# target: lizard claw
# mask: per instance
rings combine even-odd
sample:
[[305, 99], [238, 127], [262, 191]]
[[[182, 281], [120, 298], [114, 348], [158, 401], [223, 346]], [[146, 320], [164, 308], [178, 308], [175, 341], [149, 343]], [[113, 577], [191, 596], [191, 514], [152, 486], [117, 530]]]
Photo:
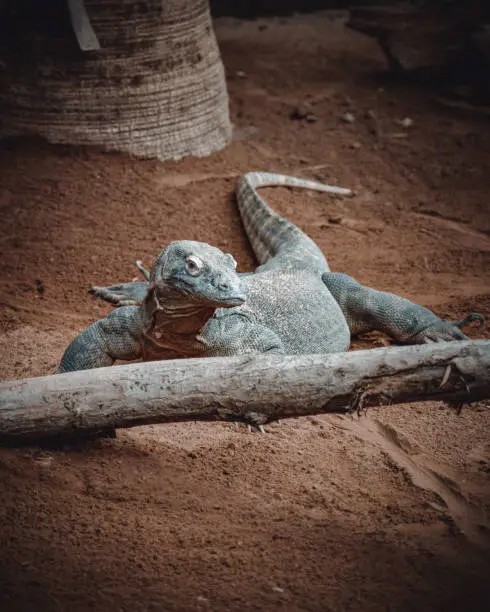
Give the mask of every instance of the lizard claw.
[[[416, 336], [416, 340], [422, 343], [431, 343], [468, 340], [468, 337], [460, 329], [470, 325], [475, 327], [482, 327], [485, 320], [483, 316], [477, 313], [470, 313], [466, 318], [460, 321], [452, 322], [443, 320], [439, 320], [426, 328]], [[471, 325], [476, 321], [477, 325]]]
[[249, 433], [250, 433], [255, 429], [261, 433], [263, 434], [266, 433], [265, 430], [262, 425], [256, 425], [252, 426], [251, 424], [247, 424], [247, 428]]
[[264, 423], [267, 422], [267, 418], [263, 415], [254, 411], [250, 411], [244, 415], [247, 426], [250, 433], [254, 429], [258, 430], [261, 433], [265, 433], [263, 426]]
[[430, 326], [421, 332], [418, 336], [423, 343], [433, 343], [468, 340], [468, 338], [455, 324], [444, 321], [439, 322]]

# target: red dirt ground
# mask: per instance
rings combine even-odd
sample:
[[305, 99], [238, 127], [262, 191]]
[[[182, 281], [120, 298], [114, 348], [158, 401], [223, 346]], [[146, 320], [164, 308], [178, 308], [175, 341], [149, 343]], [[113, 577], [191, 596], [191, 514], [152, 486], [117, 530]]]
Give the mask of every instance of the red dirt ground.
[[[361, 420], [329, 416], [297, 419], [267, 426], [265, 436], [224, 424], [187, 423], [119, 431], [117, 440], [104, 440], [55, 452], [38, 449], [0, 450], [0, 608], [5, 611], [286, 610], [338, 611], [489, 610], [490, 478], [489, 404], [480, 403], [457, 414], [435, 403], [372, 410]], [[344, 201], [316, 193], [270, 188], [263, 193], [273, 206], [308, 232], [325, 251], [333, 269], [348, 273], [369, 285], [396, 292], [434, 309], [442, 317], [459, 318], [472, 310], [490, 316], [490, 147], [488, 119], [439, 106], [427, 91], [381, 82], [375, 75], [385, 64], [375, 44], [322, 15], [245, 22], [217, 19], [216, 28], [227, 72], [235, 132], [235, 143], [213, 157], [166, 164], [32, 142], [3, 143], [0, 153], [0, 248], [2, 267], [0, 284], [1, 379], [51, 374], [70, 339], [111, 308], [87, 297], [87, 286], [132, 279], [137, 257], [148, 263], [169, 241], [184, 238], [206, 241], [234, 253], [243, 271], [255, 264], [231, 196], [239, 174], [251, 170], [270, 170], [316, 178], [358, 190], [356, 198]], [[313, 113], [317, 121], [294, 120], [289, 117], [297, 106]], [[373, 334], [354, 346], [375, 347], [383, 340]], [[471, 332], [472, 337], [490, 337], [488, 328]], [[414, 121], [408, 129], [398, 123], [406, 116]], [[347, 111], [356, 117], [352, 124], [341, 120]], [[44, 295], [38, 293], [35, 280], [43, 281]]]

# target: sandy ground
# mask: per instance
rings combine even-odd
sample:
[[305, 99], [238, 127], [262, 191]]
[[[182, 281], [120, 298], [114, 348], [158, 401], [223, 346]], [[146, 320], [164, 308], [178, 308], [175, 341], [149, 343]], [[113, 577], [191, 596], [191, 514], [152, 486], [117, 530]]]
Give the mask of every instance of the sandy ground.
[[[79, 448], [0, 450], [0, 608], [6, 611], [57, 610], [322, 610], [397, 611], [490, 609], [489, 570], [490, 530], [490, 404], [480, 403], [457, 414], [438, 403], [373, 410], [362, 420], [329, 416], [293, 420], [267, 426], [265, 436], [232, 425], [188, 423], [120, 431], [116, 440], [100, 440]], [[385, 63], [375, 44], [320, 15], [252, 22], [221, 19], [215, 23], [227, 73], [235, 132], [235, 143], [215, 156], [164, 164], [33, 142], [3, 143], [0, 152], [0, 370], [2, 380], [52, 373], [68, 341], [111, 308], [88, 297], [87, 286], [132, 279], [137, 257], [148, 263], [171, 239], [203, 240], [234, 253], [243, 271], [255, 264], [241, 226], [232, 194], [238, 176], [248, 170], [268, 170], [301, 175], [356, 189], [359, 195], [347, 201], [302, 191], [263, 190], [268, 202], [312, 236], [325, 252], [334, 270], [346, 272], [368, 285], [396, 292], [434, 309], [441, 317], [460, 318], [472, 310], [490, 316], [490, 147], [488, 119], [439, 107], [428, 92], [384, 81], [378, 76]], [[354, 347], [378, 347], [384, 340], [374, 333]], [[471, 331], [472, 337], [490, 337], [489, 328]], [[399, 124], [406, 116], [414, 122], [409, 128]], [[356, 120], [344, 122], [346, 112]]]

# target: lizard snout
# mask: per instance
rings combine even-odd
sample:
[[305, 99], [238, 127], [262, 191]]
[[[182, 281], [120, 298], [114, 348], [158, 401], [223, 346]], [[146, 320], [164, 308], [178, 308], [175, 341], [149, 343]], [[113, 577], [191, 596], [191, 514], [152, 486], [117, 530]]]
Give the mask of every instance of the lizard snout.
[[246, 297], [241, 285], [240, 280], [237, 276], [229, 277], [226, 275], [220, 275], [214, 279], [213, 284], [218, 291], [219, 299], [221, 301], [225, 304], [231, 306], [241, 305], [246, 301]]

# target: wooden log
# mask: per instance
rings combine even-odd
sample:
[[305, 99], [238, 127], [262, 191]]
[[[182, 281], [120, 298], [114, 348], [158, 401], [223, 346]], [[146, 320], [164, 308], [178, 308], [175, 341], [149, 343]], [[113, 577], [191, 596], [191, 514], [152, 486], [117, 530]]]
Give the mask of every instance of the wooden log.
[[258, 425], [281, 418], [332, 412], [346, 412], [371, 406], [404, 403], [414, 401], [442, 400], [464, 403], [490, 397], [490, 341], [467, 341], [369, 350], [329, 355], [270, 356], [264, 355], [227, 358], [188, 359], [131, 364], [0, 383], [0, 443], [12, 445], [56, 437], [66, 437], [119, 427], [131, 427], [145, 424], [192, 420], [217, 420], [242, 421]]

